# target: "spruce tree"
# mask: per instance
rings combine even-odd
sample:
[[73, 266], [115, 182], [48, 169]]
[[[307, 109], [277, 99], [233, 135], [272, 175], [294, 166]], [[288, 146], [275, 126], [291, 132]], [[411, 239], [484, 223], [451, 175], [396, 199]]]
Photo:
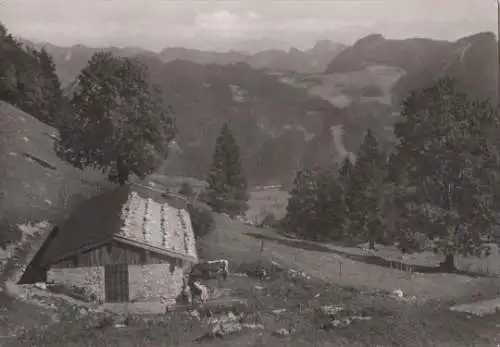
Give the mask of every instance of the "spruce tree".
[[11, 36], [0, 22], [0, 99], [12, 104], [35, 117], [35, 118], [52, 126], [54, 125], [53, 119], [58, 117], [62, 99], [62, 95], [59, 82], [51, 56], [43, 49], [39, 51], [31, 47], [25, 47]]
[[356, 240], [368, 241], [370, 249], [374, 249], [375, 240], [381, 236], [382, 228], [382, 220], [380, 208], [382, 189], [382, 181], [383, 157], [376, 139], [369, 128], [360, 147], [356, 163], [350, 181], [350, 185], [348, 193], [348, 203], [350, 224], [349, 231], [349, 236]]
[[346, 156], [342, 162], [341, 166], [338, 173], [338, 177], [340, 182], [344, 185], [348, 184], [350, 178], [354, 167], [354, 163], [352, 161], [349, 156]]
[[354, 164], [349, 156], [346, 156], [344, 159], [338, 172], [337, 179], [340, 191], [340, 214], [339, 218], [340, 228], [340, 233], [343, 238], [348, 234], [348, 232], [350, 226], [349, 211], [349, 200], [350, 182], [354, 168]]
[[344, 199], [342, 186], [334, 173], [330, 170], [324, 169], [319, 172], [316, 179], [316, 201], [315, 214], [314, 233], [313, 237], [316, 239], [333, 239], [337, 240], [341, 239], [343, 233], [342, 224], [342, 220], [344, 213]]
[[241, 161], [239, 148], [235, 139], [227, 123], [225, 123], [222, 128], [220, 134], [216, 140], [213, 162], [207, 180], [208, 186], [204, 194], [205, 201], [212, 207], [215, 212], [222, 213], [226, 213], [232, 217], [243, 214], [248, 208], [247, 202], [249, 197], [247, 189], [247, 181]]
[[43, 78], [43, 95], [44, 113], [40, 116], [45, 123], [57, 128], [60, 125], [63, 102], [63, 95], [61, 90], [61, 86], [52, 57], [43, 47], [41, 50], [35, 53], [36, 57], [37, 57]]
[[306, 238], [315, 238], [311, 235], [311, 231], [317, 222], [316, 214], [317, 202], [317, 178], [312, 168], [300, 168], [297, 172], [293, 182], [293, 186], [290, 192], [290, 197], [288, 201], [286, 214], [283, 223], [285, 228], [299, 236]]

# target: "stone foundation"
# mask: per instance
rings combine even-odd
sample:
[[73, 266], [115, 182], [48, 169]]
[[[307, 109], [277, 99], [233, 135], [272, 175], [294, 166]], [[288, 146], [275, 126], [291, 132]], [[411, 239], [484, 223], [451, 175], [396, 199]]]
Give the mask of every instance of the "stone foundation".
[[[186, 264], [183, 268], [167, 264], [133, 265], [128, 266], [129, 288], [129, 300], [135, 302], [146, 302], [150, 301], [167, 302], [175, 302], [175, 299], [181, 294], [183, 287], [183, 279], [184, 275], [190, 266]], [[68, 288], [82, 288], [85, 292], [85, 296], [89, 298], [93, 296], [103, 303], [105, 300], [105, 272], [104, 267], [82, 267], [78, 268], [53, 268], [48, 271], [47, 276], [47, 282], [62, 285]]]
[[129, 266], [129, 295], [131, 301], [152, 301], [171, 302], [177, 298], [182, 293], [184, 270], [179, 267], [173, 267], [173, 272], [171, 272], [171, 264], [153, 264], [151, 265], [138, 266], [134, 265]]

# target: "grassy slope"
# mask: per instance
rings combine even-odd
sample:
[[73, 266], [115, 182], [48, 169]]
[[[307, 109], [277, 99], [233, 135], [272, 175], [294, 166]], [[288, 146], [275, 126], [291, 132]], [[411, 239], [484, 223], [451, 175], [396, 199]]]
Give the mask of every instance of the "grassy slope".
[[[249, 263], [274, 261], [285, 266], [304, 271], [313, 278], [305, 291], [297, 294], [300, 302], [306, 306], [313, 305], [344, 303], [357, 312], [369, 312], [375, 319], [371, 321], [323, 335], [306, 329], [302, 337], [295, 336], [291, 339], [278, 340], [264, 333], [257, 337], [253, 334], [246, 335], [237, 341], [263, 346], [369, 346], [375, 345], [384, 346], [492, 346], [499, 331], [494, 324], [499, 322], [499, 315], [494, 315], [485, 320], [449, 312], [447, 308], [449, 303], [478, 301], [477, 297], [495, 297], [498, 293], [500, 280], [482, 277], [473, 278], [466, 276], [450, 274], [418, 274], [410, 276], [399, 270], [369, 264], [351, 259], [350, 255], [361, 254], [360, 249], [339, 247], [286, 239], [269, 230], [263, 230], [241, 224], [224, 216], [216, 215], [217, 229], [199, 243], [200, 257], [212, 259], [226, 258], [231, 262], [233, 271], [237, 271]], [[402, 303], [377, 293], [390, 291], [400, 288], [409, 296], [417, 296], [416, 305]], [[294, 312], [293, 319], [299, 327], [310, 323], [307, 314]], [[267, 305], [275, 308], [281, 306], [293, 311], [291, 302], [283, 302], [277, 297]], [[400, 256], [394, 249], [382, 248], [379, 256], [390, 259]], [[433, 265], [439, 260], [434, 255], [424, 254], [426, 265]], [[260, 252], [260, 239], [251, 235], [264, 235], [274, 239], [264, 241], [264, 252]], [[347, 288], [355, 288], [353, 297], [347, 297], [343, 294]], [[320, 278], [323, 285], [315, 283]], [[283, 282], [284, 287], [291, 285]]]
[[391, 91], [392, 87], [405, 73], [402, 69], [398, 68], [373, 65], [359, 70], [341, 73], [335, 73], [318, 77], [318, 84], [309, 89], [309, 94], [317, 95], [331, 102], [338, 107], [343, 107], [347, 105], [353, 96], [360, 94], [361, 90], [366, 87], [376, 87], [382, 94], [377, 97], [365, 98], [368, 100], [375, 101], [389, 105], [391, 104]]
[[[103, 175], [97, 172], [89, 171], [79, 171], [57, 157], [54, 152], [53, 147], [54, 140], [51, 136], [57, 134], [56, 130], [38, 121], [31, 116], [4, 102], [0, 102], [0, 178], [0, 220], [4, 228], [6, 224], [32, 222], [44, 220], [54, 223], [59, 221], [63, 216], [79, 199], [96, 194], [106, 184]], [[0, 234], [4, 238], [10, 238], [3, 229]]]
[[[206, 257], [213, 258], [225, 257], [236, 263], [252, 261], [262, 258], [284, 263], [303, 271], [316, 278], [351, 287], [364, 288], [369, 291], [378, 290], [392, 291], [399, 288], [409, 295], [420, 299], [451, 300], [459, 300], [472, 295], [482, 295], [487, 297], [496, 295], [500, 286], [500, 279], [482, 277], [472, 278], [467, 276], [451, 274], [417, 274], [411, 276], [395, 268], [388, 268], [370, 264], [366, 262], [354, 260], [344, 254], [355, 255], [358, 250], [298, 241], [286, 239], [278, 235], [271, 230], [263, 230], [248, 226], [232, 220], [223, 216], [216, 216], [217, 229], [203, 241]], [[264, 253], [260, 255], [260, 239], [250, 234], [261, 234], [272, 237], [276, 241], [264, 240]], [[385, 253], [381, 252], [382, 257], [396, 261], [399, 255], [397, 251], [385, 249]], [[439, 263], [439, 258], [429, 253], [425, 255], [427, 262], [433, 265]]]
[[[31, 116], [0, 100], [0, 242], [0, 263], [8, 261], [9, 257], [18, 245], [17, 241], [22, 237], [20, 229], [13, 226], [45, 220], [54, 224], [63, 219], [80, 199], [97, 194], [99, 190], [108, 186], [104, 178], [100, 173], [89, 171], [79, 171], [57, 158], [53, 150], [53, 139], [51, 135], [57, 134], [56, 130], [40, 122]], [[30, 327], [40, 327], [50, 323], [49, 319], [53, 312], [7, 297], [5, 293], [0, 293], [0, 345], [5, 345], [5, 336]], [[6, 241], [14, 242], [4, 249], [1, 248]]]
[[[289, 197], [289, 193], [284, 190], [263, 190], [251, 192], [249, 203], [250, 208], [247, 212], [247, 216], [251, 221], [253, 216], [262, 216], [264, 212], [270, 212], [275, 214], [278, 219], [282, 218], [286, 212], [287, 201]], [[491, 245], [492, 251], [489, 257], [482, 258], [457, 256], [455, 260], [456, 265], [459, 270], [482, 273], [489, 275], [500, 276], [500, 249], [495, 245]], [[435, 254], [430, 251], [414, 254], [407, 257], [407, 261], [415, 265], [428, 266], [437, 266], [442, 260], [440, 256]], [[379, 246], [376, 255], [386, 259], [395, 261], [400, 258], [401, 253], [392, 247]], [[328, 245], [336, 251], [345, 252], [354, 255], [360, 255], [362, 251], [360, 248], [350, 248], [333, 245]]]

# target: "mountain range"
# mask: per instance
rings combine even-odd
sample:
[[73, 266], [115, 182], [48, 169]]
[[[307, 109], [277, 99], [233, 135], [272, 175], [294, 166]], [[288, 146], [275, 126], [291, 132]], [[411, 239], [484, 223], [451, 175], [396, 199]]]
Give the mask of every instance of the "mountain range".
[[[163, 62], [168, 62], [179, 59], [191, 61], [200, 64], [219, 64], [224, 65], [244, 62], [257, 69], [266, 69], [286, 71], [295, 71], [301, 73], [314, 73], [323, 72], [332, 59], [347, 46], [326, 40], [316, 41], [312, 48], [307, 50], [300, 50], [294, 47], [288, 50], [271, 49], [253, 53], [241, 51], [217, 52], [205, 51], [180, 47], [168, 47], [158, 53], [145, 50], [140, 48], [129, 47], [121, 48], [111, 47], [103, 49], [118, 56], [129, 57], [137, 55], [150, 56], [155, 56]], [[58, 47], [51, 44], [40, 44], [21, 39], [24, 44], [38, 48], [44, 47], [53, 56], [59, 77], [63, 86], [67, 85], [85, 66], [87, 62], [94, 53], [103, 50], [102, 48], [94, 48], [81, 45], [77, 45], [70, 47]]]
[[[167, 173], [203, 178], [210, 164], [215, 139], [223, 123], [228, 121], [241, 148], [243, 162], [251, 184], [264, 184], [268, 182], [286, 183], [291, 180], [299, 163], [331, 164], [356, 151], [367, 127], [374, 129], [385, 148], [390, 149], [393, 144], [392, 126], [397, 119], [400, 106], [406, 95], [416, 89], [431, 86], [439, 77], [450, 76], [455, 78], [462, 89], [474, 97], [484, 97], [496, 103], [498, 98], [498, 43], [493, 33], [477, 33], [452, 42], [420, 38], [400, 40], [387, 39], [378, 34], [368, 35], [349, 47], [326, 41], [317, 42], [312, 49], [305, 51], [294, 49], [287, 51], [269, 50], [252, 54], [234, 51], [222, 53], [180, 48], [168, 48], [159, 53], [150, 52], [139, 48], [112, 48], [106, 49], [118, 55], [137, 58], [149, 69], [153, 82], [160, 87], [166, 104], [174, 110], [179, 126], [179, 134], [171, 155], [162, 170]], [[46, 44], [46, 49], [53, 55], [58, 73], [67, 91], [73, 90], [75, 78], [93, 53], [99, 50], [82, 46], [62, 48]], [[336, 97], [342, 96], [350, 101], [341, 105], [329, 93]]]
[[338, 54], [326, 68], [325, 73], [330, 74], [360, 70], [375, 64], [395, 67], [403, 69], [406, 73], [394, 85], [392, 89], [392, 95], [397, 106], [411, 90], [429, 86], [439, 78], [445, 76], [450, 76], [456, 79], [461, 89], [474, 97], [486, 97], [494, 102], [498, 101], [498, 42], [494, 34], [490, 32], [483, 32], [461, 38], [453, 42], [416, 38], [401, 40], [389, 40], [378, 34], [368, 35]]

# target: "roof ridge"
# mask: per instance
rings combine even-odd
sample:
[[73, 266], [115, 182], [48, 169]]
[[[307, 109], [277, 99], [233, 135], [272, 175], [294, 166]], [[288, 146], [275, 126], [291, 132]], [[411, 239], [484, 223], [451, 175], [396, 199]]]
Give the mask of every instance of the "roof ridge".
[[179, 198], [185, 201], [186, 201], [190, 200], [186, 197], [182, 195], [170, 192], [169, 192], [166, 190], [162, 190], [156, 189], [150, 186], [145, 185], [134, 182], [132, 182], [131, 185], [134, 185], [145, 189], [148, 190], [167, 195], [168, 197], [172, 197]]

